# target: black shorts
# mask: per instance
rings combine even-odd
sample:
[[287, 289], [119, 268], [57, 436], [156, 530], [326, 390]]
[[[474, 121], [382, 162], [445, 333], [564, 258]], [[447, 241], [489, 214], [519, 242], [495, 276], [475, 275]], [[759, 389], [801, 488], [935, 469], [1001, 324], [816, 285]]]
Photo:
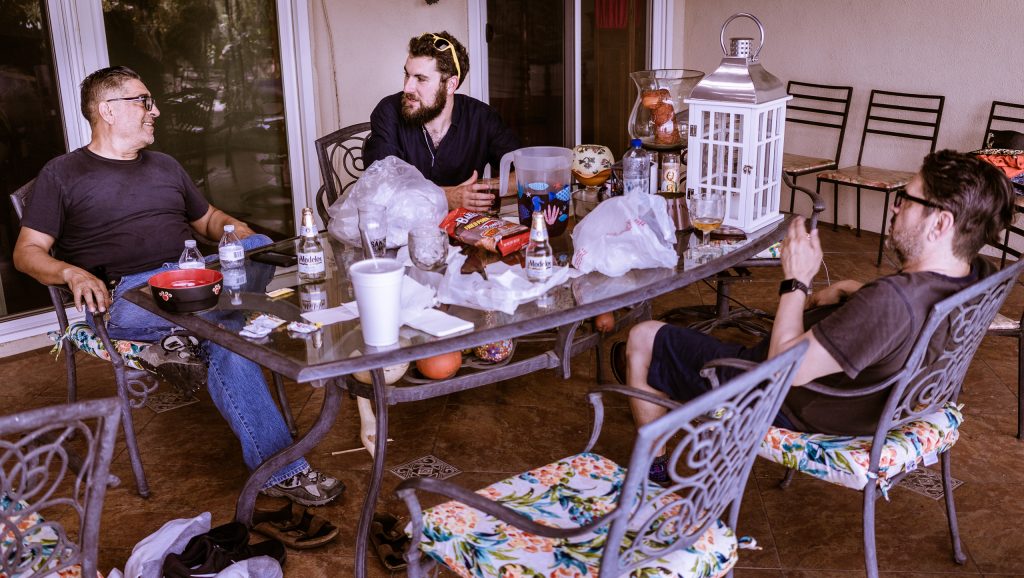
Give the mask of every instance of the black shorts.
[[[752, 347], [723, 342], [693, 329], [666, 324], [656, 334], [653, 346], [651, 365], [648, 370], [647, 384], [668, 395], [671, 399], [682, 402], [691, 400], [708, 390], [711, 384], [700, 375], [701, 368], [710, 361], [725, 358], [735, 358], [757, 362], [767, 359], [769, 343], [767, 338]], [[726, 368], [718, 370], [719, 381], [724, 382], [742, 372], [735, 369]], [[780, 413], [775, 420], [775, 425], [792, 428], [793, 424]]]

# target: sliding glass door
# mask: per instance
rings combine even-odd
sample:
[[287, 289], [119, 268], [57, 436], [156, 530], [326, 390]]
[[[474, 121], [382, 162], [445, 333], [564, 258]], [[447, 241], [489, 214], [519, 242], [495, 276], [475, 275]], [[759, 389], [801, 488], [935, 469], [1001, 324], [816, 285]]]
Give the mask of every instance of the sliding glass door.
[[0, 195], [0, 320], [21, 316], [49, 306], [48, 292], [38, 282], [14, 270], [12, 252], [19, 230], [18, 221], [8, 200], [10, 194], [32, 179], [49, 159], [66, 152], [63, 125], [45, 2], [41, 0], [3, 0], [0, 4]]

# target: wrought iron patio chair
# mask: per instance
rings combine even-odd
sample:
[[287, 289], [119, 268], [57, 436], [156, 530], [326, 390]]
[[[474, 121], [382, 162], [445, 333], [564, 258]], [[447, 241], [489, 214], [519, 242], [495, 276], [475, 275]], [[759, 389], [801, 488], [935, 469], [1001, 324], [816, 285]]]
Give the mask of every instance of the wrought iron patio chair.
[[928, 143], [928, 152], [934, 152], [942, 116], [945, 96], [902, 93], [872, 89], [863, 130], [856, 165], [817, 173], [817, 190], [820, 195], [821, 183], [831, 183], [833, 187], [833, 231], [838, 227], [838, 212], [839, 184], [855, 188], [857, 201], [856, 221], [858, 237], [861, 231], [861, 189], [884, 192], [884, 198], [878, 254], [876, 265], [880, 265], [886, 236], [885, 229], [888, 218], [889, 201], [891, 195], [905, 188], [916, 173], [868, 166], [864, 164], [864, 152], [870, 136], [873, 143], [880, 139], [903, 139], [912, 141], [919, 140]]
[[[0, 564], [0, 575], [27, 578], [56, 575], [58, 571], [80, 566], [82, 577], [97, 577], [96, 570], [102, 508], [122, 405], [116, 398], [104, 398], [66, 405], [56, 405], [0, 417]], [[81, 463], [72, 464], [72, 456], [81, 457]]]
[[370, 122], [364, 122], [342, 128], [316, 140], [315, 144], [323, 183], [316, 197], [317, 210], [322, 222], [326, 224], [329, 219], [327, 209], [351, 186], [359, 179], [366, 167], [362, 155], [364, 144], [370, 132]]
[[[415, 478], [401, 482], [397, 491], [412, 515], [412, 539], [408, 548], [409, 576], [416, 578], [435, 563], [458, 567], [457, 573], [480, 575], [578, 575], [584, 572], [603, 577], [638, 575], [658, 567], [669, 567], [673, 575], [725, 575], [738, 561], [736, 528], [743, 491], [760, 441], [779, 408], [807, 346], [803, 343], [683, 405], [625, 387], [605, 386], [588, 394], [595, 413], [594, 429], [584, 452], [496, 483], [476, 493], [435, 478]], [[616, 392], [670, 408], [665, 416], [639, 429], [627, 469], [591, 451], [600, 436], [604, 413], [602, 393]], [[656, 450], [672, 442], [668, 449], [670, 481], [664, 488], [647, 480]], [[423, 512], [420, 507], [417, 490], [440, 494], [453, 499]], [[429, 558], [421, 565], [421, 549]]]
[[959, 436], [959, 427], [963, 419], [957, 400], [965, 375], [976, 351], [990, 324], [1024, 268], [1024, 261], [1019, 261], [933, 306], [903, 370], [884, 382], [857, 389], [838, 389], [811, 382], [801, 387], [835, 398], [852, 398], [889, 390], [874, 435], [855, 437], [793, 431], [772, 426], [760, 447], [759, 456], [789, 467], [780, 487], [787, 488], [796, 471], [863, 492], [863, 527], [867, 576], [878, 577], [874, 524], [876, 499], [888, 496], [888, 490], [919, 466], [941, 461], [943, 485], [954, 560], [961, 565], [966, 559], [961, 547], [950, 473], [950, 451]]
[[[77, 372], [76, 355], [78, 351], [110, 362], [113, 367], [117, 394], [122, 404], [122, 424], [129, 456], [139, 495], [148, 498], [150, 491], [139, 452], [131, 410], [145, 406], [148, 397], [158, 389], [157, 377], [145, 369], [138, 359], [140, 353], [155, 344], [142, 341], [112, 339], [107, 332], [104, 313], [93, 313], [93, 326], [84, 321], [69, 323], [65, 308], [72, 295], [66, 286], [47, 285], [47, 289], [57, 318], [58, 330], [54, 335], [56, 341], [65, 358], [68, 403], [76, 402], [77, 398]], [[286, 396], [283, 379], [278, 373], [272, 373], [278, 400], [287, 425], [293, 436], [298, 432]], [[20, 224], [26, 206], [30, 202], [34, 180], [25, 184], [9, 196]]]
[[[812, 127], [806, 135], [835, 138], [835, 152], [829, 157], [804, 156], [793, 153], [783, 153], [783, 172], [790, 177], [795, 185], [801, 176], [820, 171], [837, 169], [846, 129], [852, 93], [852, 87], [790, 81], [787, 86], [787, 92], [794, 98], [787, 104], [786, 115], [786, 122]], [[794, 210], [796, 188], [791, 188], [790, 213]], [[787, 143], [793, 143], [792, 138], [787, 138]]]

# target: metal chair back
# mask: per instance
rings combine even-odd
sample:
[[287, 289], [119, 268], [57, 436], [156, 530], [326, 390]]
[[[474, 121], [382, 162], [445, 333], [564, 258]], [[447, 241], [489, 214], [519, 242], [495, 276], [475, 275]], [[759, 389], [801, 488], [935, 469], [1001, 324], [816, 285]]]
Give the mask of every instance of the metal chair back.
[[892, 379], [894, 383], [874, 435], [870, 461], [872, 473], [877, 473], [881, 454], [889, 431], [941, 410], [946, 403], [956, 401], [968, 368], [981, 341], [1024, 267], [1024, 261], [1020, 261], [1001, 270], [934, 305], [919, 335], [903, 370]]
[[863, 165], [863, 157], [866, 143], [869, 135], [873, 135], [926, 141], [929, 145], [929, 152], [935, 151], [944, 105], [944, 96], [894, 92], [875, 89], [871, 91], [868, 108], [857, 158], [857, 165]]
[[[622, 576], [676, 550], [688, 548], [719, 519], [724, 519], [730, 528], [736, 529], [743, 492], [760, 443], [779, 410], [807, 347], [807, 342], [802, 342], [782, 354], [684, 404], [639, 430], [616, 512], [621, 512], [611, 523], [601, 565], [600, 577]], [[668, 466], [671, 482], [653, 493], [647, 479], [647, 474], [655, 458], [655, 451], [667, 444], [670, 448]]]
[[342, 128], [316, 140], [315, 145], [319, 162], [323, 185], [317, 194], [316, 200], [318, 213], [325, 224], [329, 220], [327, 208], [337, 200], [362, 174], [366, 167], [362, 155], [364, 144], [370, 132], [370, 122], [364, 122]]
[[[117, 430], [121, 414], [119, 401], [115, 398], [105, 398], [65, 405], [52, 406], [0, 417], [0, 501], [5, 503], [0, 509], [0, 539], [10, 540], [0, 559], [0, 575], [28, 578], [53, 575], [58, 571], [80, 563], [82, 576], [97, 576], [96, 571], [102, 509]], [[71, 464], [74, 455], [81, 456], [81, 464]]]
[[996, 135], [992, 131], [1004, 131], [1009, 130], [1024, 133], [1024, 104], [1020, 104], [998, 101], [993, 101], [983, 137], [982, 148], [993, 148], [993, 141]]
[[830, 157], [837, 164], [844, 142], [852, 94], [852, 87], [790, 81], [787, 86], [787, 92], [794, 98], [787, 103], [786, 121], [794, 123], [818, 127], [837, 132], [837, 137], [834, 152]]

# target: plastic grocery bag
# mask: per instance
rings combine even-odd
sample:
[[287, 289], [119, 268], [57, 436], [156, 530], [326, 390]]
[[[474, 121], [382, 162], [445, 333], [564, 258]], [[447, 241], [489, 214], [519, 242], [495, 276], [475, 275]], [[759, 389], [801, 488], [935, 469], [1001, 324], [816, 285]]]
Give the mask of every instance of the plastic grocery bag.
[[572, 234], [575, 251], [572, 261], [572, 266], [585, 274], [595, 270], [611, 277], [618, 277], [633, 269], [642, 269], [662, 267], [676, 267], [679, 257], [674, 247], [676, 229], [668, 213], [665, 199], [659, 195], [633, 194], [632, 195], [613, 197], [602, 202], [577, 224]]
[[407, 245], [408, 231], [418, 226], [439, 225], [448, 212], [447, 198], [441, 188], [425, 178], [414, 166], [394, 156], [389, 156], [371, 164], [345, 194], [327, 209], [330, 217], [328, 230], [335, 237], [357, 245], [360, 243], [358, 225], [358, 207], [366, 203], [377, 203], [387, 207], [387, 247], [392, 248]]

